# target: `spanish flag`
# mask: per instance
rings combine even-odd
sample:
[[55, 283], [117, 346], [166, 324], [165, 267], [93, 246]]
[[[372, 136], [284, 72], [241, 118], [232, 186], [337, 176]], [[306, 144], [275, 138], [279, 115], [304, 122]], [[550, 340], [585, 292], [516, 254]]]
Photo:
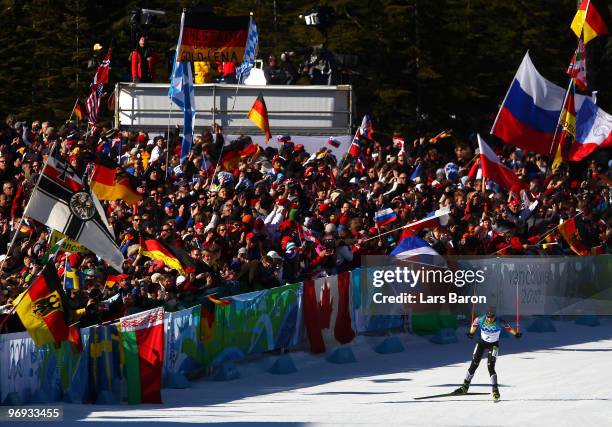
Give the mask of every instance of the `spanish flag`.
[[139, 202], [144, 197], [134, 189], [129, 174], [115, 162], [107, 156], [102, 154], [98, 154], [91, 180], [90, 186], [95, 193], [99, 200], [116, 200], [120, 199], [131, 205]]
[[140, 239], [140, 254], [141, 254], [155, 260], [162, 260], [169, 268], [177, 270], [182, 275], [186, 274], [182, 264], [178, 257], [171, 248], [156, 240], [150, 239]]
[[28, 331], [36, 345], [40, 346], [50, 343], [59, 343], [63, 341], [70, 341], [81, 349], [81, 343], [78, 328], [69, 325], [68, 300], [62, 288], [58, 277], [58, 273], [53, 263], [48, 263], [28, 289], [18, 296], [14, 302], [15, 310], [24, 326]]
[[582, 33], [585, 44], [594, 38], [598, 36], [609, 34], [612, 24], [612, 20], [607, 0], [583, 0], [571, 24], [571, 28], [578, 38]]
[[260, 93], [250, 110], [247, 116], [252, 122], [264, 132], [266, 145], [271, 138], [267, 108], [262, 94]]
[[554, 157], [552, 168], [553, 171], [557, 169], [563, 161], [567, 160], [569, 150], [576, 138], [576, 115], [574, 98], [575, 96], [575, 84], [573, 78], [566, 97], [566, 99], [559, 124], [562, 129], [558, 136], [555, 149], [553, 147]]

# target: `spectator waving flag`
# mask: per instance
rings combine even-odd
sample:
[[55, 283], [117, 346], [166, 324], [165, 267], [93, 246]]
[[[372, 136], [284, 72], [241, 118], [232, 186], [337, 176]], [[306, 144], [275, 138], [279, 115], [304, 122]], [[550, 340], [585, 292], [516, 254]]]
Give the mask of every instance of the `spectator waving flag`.
[[195, 107], [195, 102], [193, 76], [191, 65], [185, 61], [177, 62], [178, 56], [178, 51], [181, 45], [185, 15], [184, 11], [181, 18], [181, 26], [179, 38], [177, 46], [177, 54], [175, 58], [168, 95], [173, 102], [184, 112], [183, 135], [180, 158], [182, 163], [189, 155], [193, 139], [196, 112]]
[[252, 16], [250, 16], [249, 27], [246, 46], [242, 63], [236, 70], [236, 76], [239, 83], [243, 82], [249, 75], [252, 68], [253, 68], [255, 61], [255, 57], [258, 46], [258, 32], [256, 24]]

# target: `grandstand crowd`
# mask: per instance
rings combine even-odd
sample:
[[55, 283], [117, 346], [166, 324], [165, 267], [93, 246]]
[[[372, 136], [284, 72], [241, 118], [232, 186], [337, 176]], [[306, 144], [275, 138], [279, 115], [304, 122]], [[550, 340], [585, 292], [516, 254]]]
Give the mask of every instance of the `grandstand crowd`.
[[[162, 305], [169, 311], [191, 306], [210, 296], [219, 299], [230, 295], [264, 289], [350, 270], [359, 267], [363, 256], [389, 254], [405, 234], [404, 226], [448, 205], [451, 211], [447, 222], [415, 231], [440, 255], [558, 255], [574, 253], [554, 229], [560, 222], [580, 214], [582, 242], [600, 253], [609, 253], [611, 239], [609, 162], [601, 156], [592, 156], [577, 166], [565, 164], [553, 172], [546, 157], [503, 144], [492, 144], [503, 163], [519, 176], [525, 188], [518, 192], [507, 191], [473, 173], [478, 156], [475, 140], [390, 137], [374, 132], [359, 136], [360, 156], [335, 156], [325, 143], [317, 153], [309, 153], [287, 135], [278, 137], [252, 155], [235, 157], [233, 162], [219, 162], [230, 147], [251, 145], [250, 137], [242, 136], [238, 142], [227, 141], [220, 126], [196, 135], [187, 161], [180, 163], [181, 138], [178, 128], [169, 135], [150, 136], [146, 132], [116, 131], [102, 127], [86, 131], [72, 122], [57, 125], [39, 120], [29, 124], [9, 115], [0, 130], [0, 253], [4, 254], [0, 274], [0, 318], [8, 313], [12, 302], [41, 272], [44, 257], [52, 257], [62, 281], [67, 267], [78, 275], [79, 285], [66, 289], [74, 322], [84, 327]], [[24, 208], [55, 142], [59, 156], [80, 174], [87, 175], [101, 148], [130, 174], [135, 188], [144, 198], [133, 206], [121, 200], [104, 202], [108, 222], [125, 257], [122, 272], [113, 271], [92, 253], [49, 252], [51, 230], [31, 219], [22, 219]], [[160, 260], [146, 257], [140, 249], [141, 239], [154, 239], [174, 249], [185, 267], [183, 275]], [[388, 208], [393, 210], [397, 218], [384, 226], [376, 226], [375, 213]], [[20, 329], [18, 316], [12, 316], [2, 332]]]

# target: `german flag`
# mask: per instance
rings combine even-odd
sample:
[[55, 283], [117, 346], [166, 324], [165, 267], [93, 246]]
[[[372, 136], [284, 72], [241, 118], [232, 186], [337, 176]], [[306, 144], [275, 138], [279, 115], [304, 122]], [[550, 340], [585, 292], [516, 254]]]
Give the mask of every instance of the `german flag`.
[[162, 260], [169, 268], [177, 270], [182, 275], [186, 274], [185, 270], [179, 258], [173, 250], [169, 247], [156, 240], [150, 239], [140, 239], [140, 254], [141, 254], [155, 260]]
[[137, 192], [134, 188], [129, 174], [115, 162], [107, 156], [99, 153], [97, 157], [90, 185], [99, 200], [116, 200], [120, 199], [125, 201], [129, 204], [135, 204], [142, 200], [143, 195]]
[[37, 346], [41, 346], [48, 343], [54, 343], [58, 344], [63, 341], [69, 341], [82, 349], [78, 328], [69, 325], [68, 306], [68, 300], [62, 288], [58, 277], [58, 273], [53, 263], [48, 263], [28, 289], [18, 296], [14, 303], [16, 312], [24, 326], [28, 331]]
[[612, 26], [612, 20], [607, 0], [583, 0], [571, 24], [571, 28], [578, 38], [583, 35], [584, 45], [598, 36], [609, 34]]
[[221, 164], [224, 170], [230, 171], [234, 169], [241, 160], [250, 158], [256, 156], [260, 153], [261, 149], [259, 145], [251, 143], [242, 149], [230, 151], [226, 151], [222, 156], [221, 160]]
[[127, 274], [123, 274], [115, 275], [109, 274], [106, 279], [105, 286], [103, 287], [108, 288], [112, 288], [114, 287], [116, 283], [120, 282], [123, 278], [127, 278], [130, 276]]
[[264, 132], [266, 145], [271, 138], [267, 108], [262, 94], [260, 93], [250, 110], [247, 116], [252, 122]]
[[584, 242], [582, 235], [582, 223], [576, 216], [559, 225], [558, 229], [563, 238], [564, 238], [572, 250], [578, 255], [584, 256], [591, 254], [591, 250]]
[[218, 61], [240, 63], [243, 59], [247, 41], [250, 18], [249, 16], [219, 16], [208, 12], [204, 13], [194, 10], [190, 10], [185, 13], [181, 23], [182, 33], [179, 37], [180, 43], [177, 61], [207, 61], [214, 62]]
[[78, 121], [81, 121], [86, 117], [85, 108], [82, 103], [80, 99], [78, 99], [75, 105], [74, 110], [74, 114], [77, 118]]

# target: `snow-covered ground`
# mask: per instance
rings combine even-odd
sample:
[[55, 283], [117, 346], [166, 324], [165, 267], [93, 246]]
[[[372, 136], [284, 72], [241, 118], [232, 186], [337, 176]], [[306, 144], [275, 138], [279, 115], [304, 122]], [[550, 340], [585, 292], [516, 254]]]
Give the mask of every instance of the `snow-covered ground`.
[[486, 362], [483, 358], [469, 392], [485, 392], [489, 394], [418, 400], [414, 398], [448, 392], [460, 385], [468, 366], [474, 344], [459, 330], [459, 343], [444, 345], [431, 344], [424, 338], [401, 334], [406, 352], [381, 356], [371, 349], [381, 337], [359, 337], [352, 346], [358, 363], [342, 365], [328, 364], [324, 355], [314, 356], [303, 352], [291, 353], [299, 372], [287, 375], [273, 375], [266, 372], [274, 357], [238, 365], [242, 378], [232, 381], [220, 382], [204, 379], [194, 382], [189, 390], [163, 390], [164, 405], [114, 406], [64, 405], [64, 425], [72, 425], [78, 420], [109, 422], [207, 423], [229, 425], [296, 425], [307, 424], [457, 426], [529, 425], [546, 426], [612, 426], [612, 319], [604, 319], [599, 327], [578, 326], [566, 321], [555, 322], [557, 333], [525, 333], [522, 339], [506, 338], [502, 340], [497, 367], [502, 401], [494, 403], [491, 398]]

